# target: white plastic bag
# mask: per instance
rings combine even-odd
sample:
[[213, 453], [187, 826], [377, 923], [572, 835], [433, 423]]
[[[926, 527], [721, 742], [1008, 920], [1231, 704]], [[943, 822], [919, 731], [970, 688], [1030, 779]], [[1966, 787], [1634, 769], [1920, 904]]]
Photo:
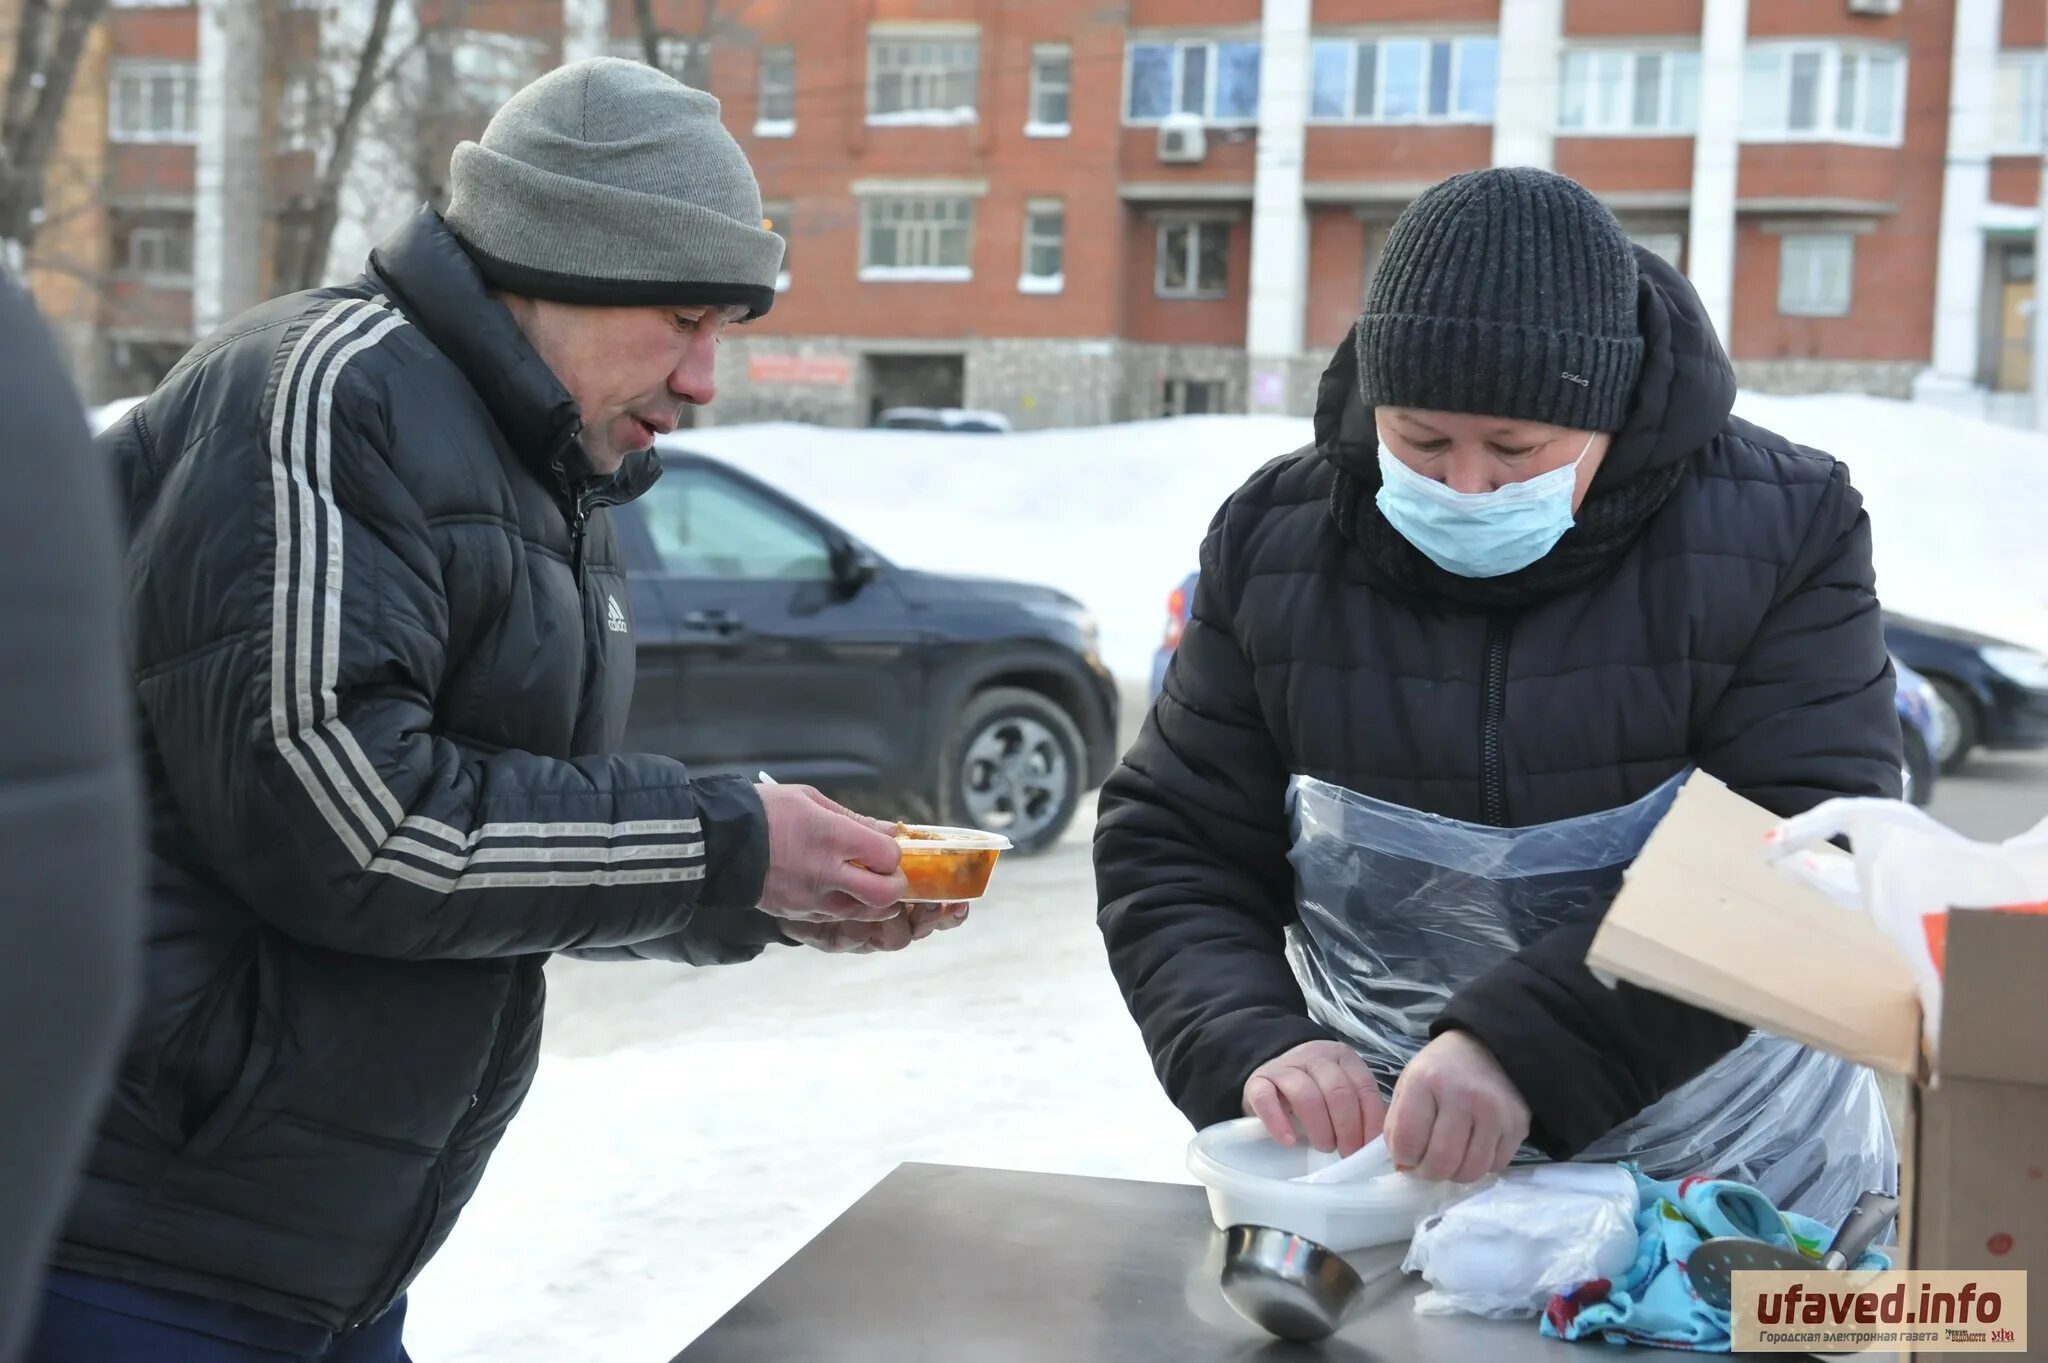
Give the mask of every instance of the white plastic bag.
[[1611, 1164], [1563, 1164], [1512, 1169], [1426, 1218], [1417, 1230], [1402, 1268], [1421, 1274], [1431, 1287], [1415, 1300], [1417, 1314], [1461, 1313], [1499, 1319], [1529, 1316], [1541, 1311], [1552, 1296], [1596, 1278], [1620, 1278], [1633, 1262], [1637, 1249], [1638, 1185], [1627, 1169]]
[[[1780, 871], [1821, 891], [1841, 904], [1865, 911], [1902, 952], [1912, 971], [1922, 1008], [1924, 1046], [1931, 1063], [1938, 1055], [1943, 982], [1934, 947], [1950, 909], [2016, 908], [2048, 901], [2048, 820], [2006, 843], [1982, 843], [1964, 837], [1913, 806], [1897, 801], [1843, 798], [1829, 801], [1780, 825], [1767, 836], [1766, 855]], [[1846, 834], [1854, 851], [1845, 854], [1827, 844]]]

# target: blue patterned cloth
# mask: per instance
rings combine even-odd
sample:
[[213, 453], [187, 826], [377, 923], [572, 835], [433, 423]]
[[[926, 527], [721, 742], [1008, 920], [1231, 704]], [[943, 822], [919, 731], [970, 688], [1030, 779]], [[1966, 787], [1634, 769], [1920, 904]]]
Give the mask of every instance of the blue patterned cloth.
[[[1649, 1179], [1632, 1165], [1624, 1165], [1636, 1179], [1641, 1199], [1637, 1216], [1638, 1248], [1634, 1262], [1620, 1280], [1597, 1279], [1551, 1300], [1540, 1324], [1545, 1336], [1575, 1341], [1592, 1339], [1705, 1352], [1730, 1352], [1732, 1339], [1730, 1312], [1701, 1301], [1686, 1272], [1686, 1261], [1705, 1239], [1734, 1235], [1799, 1250], [1819, 1261], [1833, 1237], [1833, 1229], [1804, 1216], [1779, 1211], [1764, 1195], [1746, 1184], [1694, 1176], [1672, 1183]], [[1861, 1270], [1890, 1267], [1889, 1256], [1871, 1249], [1853, 1266]]]

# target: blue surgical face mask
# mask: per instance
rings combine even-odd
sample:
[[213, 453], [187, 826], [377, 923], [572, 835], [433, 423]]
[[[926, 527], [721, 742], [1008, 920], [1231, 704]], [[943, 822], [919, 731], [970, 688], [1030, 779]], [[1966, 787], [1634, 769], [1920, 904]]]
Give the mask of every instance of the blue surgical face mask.
[[1574, 523], [1574, 500], [1579, 466], [1595, 437], [1591, 436], [1573, 463], [1525, 481], [1509, 484], [1488, 493], [1462, 493], [1413, 471], [1380, 441], [1377, 457], [1383, 481], [1376, 503], [1390, 524], [1416, 548], [1444, 570], [1466, 578], [1492, 578], [1518, 571], [1543, 558]]

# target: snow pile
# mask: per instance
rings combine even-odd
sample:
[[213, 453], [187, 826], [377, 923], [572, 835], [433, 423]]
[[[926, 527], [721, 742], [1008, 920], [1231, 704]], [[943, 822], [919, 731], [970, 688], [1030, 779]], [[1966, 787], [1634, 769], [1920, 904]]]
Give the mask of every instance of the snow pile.
[[2048, 437], [1923, 405], [1859, 396], [1778, 397], [1744, 393], [1738, 404], [1739, 415], [1844, 459], [1872, 517], [1880, 595], [1889, 609], [2002, 637], [2037, 648], [2048, 648], [2048, 451]]
[[[1310, 422], [1286, 417], [1215, 416], [989, 437], [774, 424], [691, 430], [679, 442], [732, 462], [797, 497], [905, 567], [1037, 581], [1073, 594], [1099, 616], [1108, 664], [1126, 679], [1146, 678], [1162, 630], [1166, 596], [1194, 566], [1201, 538], [1220, 503], [1262, 464], [1311, 441]], [[2048, 438], [1929, 407], [1851, 395], [1791, 398], [1743, 394], [1738, 410], [1746, 417], [1844, 458], [1873, 515], [1881, 593], [1890, 608], [2048, 647]]]

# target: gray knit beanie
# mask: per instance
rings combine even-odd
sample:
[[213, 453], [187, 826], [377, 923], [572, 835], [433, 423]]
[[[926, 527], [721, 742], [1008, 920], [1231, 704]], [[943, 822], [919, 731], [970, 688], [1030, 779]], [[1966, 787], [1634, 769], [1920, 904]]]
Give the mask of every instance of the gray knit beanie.
[[760, 190], [744, 154], [721, 122], [718, 101], [649, 66], [615, 58], [599, 58], [566, 65], [536, 80], [503, 104], [478, 142], [463, 141], [452, 154], [451, 196], [444, 218], [490, 283], [506, 291], [554, 301], [607, 305], [743, 304], [754, 317], [769, 311], [784, 250], [781, 238], [764, 228]]
[[1536, 421], [1579, 430], [1617, 431], [1626, 419], [1644, 356], [1637, 315], [1638, 272], [1633, 246], [1608, 209], [1588, 190], [1566, 177], [1530, 168], [1495, 168], [1457, 175], [1422, 193], [1394, 223], [1357, 327], [1358, 365], [1363, 402]]

